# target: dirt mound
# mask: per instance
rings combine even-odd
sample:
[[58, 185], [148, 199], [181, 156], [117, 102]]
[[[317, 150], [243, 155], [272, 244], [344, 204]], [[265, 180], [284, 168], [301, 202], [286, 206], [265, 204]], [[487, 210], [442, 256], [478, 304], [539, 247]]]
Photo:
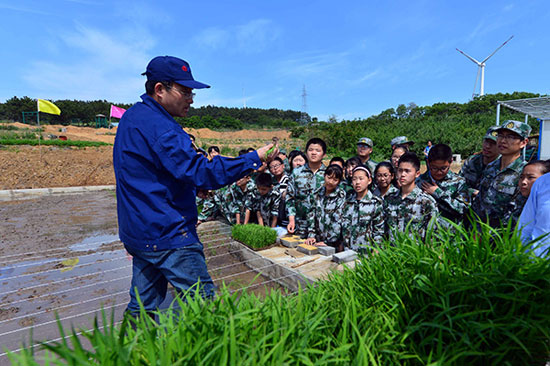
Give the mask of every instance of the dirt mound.
[[290, 138], [291, 133], [286, 130], [245, 130], [221, 132], [222, 131], [214, 131], [207, 128], [202, 128], [200, 129], [184, 129], [189, 133], [193, 134], [196, 138], [217, 139], [233, 140], [240, 139], [265, 139], [268, 143], [273, 137], [277, 137], [282, 140]]
[[112, 146], [80, 148], [64, 148], [45, 146], [39, 147], [20, 146], [11, 147], [0, 150], [0, 190], [13, 189], [44, 188], [95, 185], [110, 185], [115, 183], [112, 159]]

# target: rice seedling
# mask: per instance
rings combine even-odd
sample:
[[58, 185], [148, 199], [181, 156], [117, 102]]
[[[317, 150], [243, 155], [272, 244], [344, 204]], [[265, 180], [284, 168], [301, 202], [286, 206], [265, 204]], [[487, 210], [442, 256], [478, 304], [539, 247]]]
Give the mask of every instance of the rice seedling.
[[271, 245], [275, 243], [277, 238], [277, 232], [271, 228], [254, 224], [248, 224], [246, 225], [236, 225], [232, 227], [232, 237], [236, 240], [252, 248], [256, 249], [260, 249]]
[[213, 364], [234, 365], [507, 365], [544, 364], [549, 355], [550, 303], [550, 267], [548, 259], [536, 257], [523, 246], [514, 231], [509, 226], [496, 230], [480, 224], [481, 231], [469, 230], [457, 225], [452, 230], [441, 228], [429, 234], [425, 242], [403, 233], [377, 253], [361, 259], [354, 268], [332, 273], [328, 279], [288, 296], [273, 290], [263, 299], [244, 291], [232, 293], [224, 286], [215, 299], [209, 300], [187, 293], [183, 299], [177, 299], [178, 310], [158, 312], [156, 322], [143, 312], [132, 328], [128, 318], [118, 327], [103, 314], [103, 330], [97, 321], [83, 335], [93, 346], [86, 350], [73, 331], [69, 337], [71, 342], [63, 341], [44, 346], [48, 351], [47, 360], [36, 358], [29, 349], [10, 355], [12, 362], [29, 365], [45, 364], [158, 365]]

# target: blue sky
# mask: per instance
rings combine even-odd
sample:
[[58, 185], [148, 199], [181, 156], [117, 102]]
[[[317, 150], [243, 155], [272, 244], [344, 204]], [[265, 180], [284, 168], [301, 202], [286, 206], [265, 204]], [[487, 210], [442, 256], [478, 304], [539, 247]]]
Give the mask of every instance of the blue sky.
[[144, 77], [140, 75], [151, 58], [158, 55], [173, 55], [189, 60], [195, 79], [212, 85], [211, 89], [198, 91], [194, 106], [210, 105], [237, 107], [242, 106], [301, 110], [303, 84], [307, 91], [307, 113], [322, 120], [334, 115], [339, 119], [364, 118], [400, 104], [430, 105], [437, 102], [467, 102], [471, 97], [478, 67], [456, 51], [456, 46], [480, 61], [512, 35], [513, 39], [486, 63], [485, 93], [524, 91], [548, 94], [550, 86], [550, 4], [547, 0], [499, 1], [260, 1], [195, 1], [0, 0], [1, 73], [0, 102], [15, 96], [50, 99], [105, 100], [128, 103], [138, 101], [143, 91]]

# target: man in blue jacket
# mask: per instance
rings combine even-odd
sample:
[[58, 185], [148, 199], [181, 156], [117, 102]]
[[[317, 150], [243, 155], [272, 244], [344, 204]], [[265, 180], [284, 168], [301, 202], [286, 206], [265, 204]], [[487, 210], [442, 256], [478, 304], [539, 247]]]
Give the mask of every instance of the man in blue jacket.
[[214, 286], [206, 266], [203, 250], [196, 231], [197, 211], [195, 200], [197, 188], [217, 189], [233, 182], [261, 166], [263, 160], [267, 160], [268, 150], [274, 145], [269, 145], [236, 158], [215, 157], [210, 161], [195, 151], [190, 137], [172, 117], [186, 117], [194, 96], [191, 90], [210, 87], [193, 79], [189, 63], [178, 58], [169, 56], [159, 56], [151, 60], [146, 70], [147, 81], [145, 85], [146, 93], [141, 96], [143, 102], [138, 102], [125, 113], [119, 124], [114, 146], [113, 158], [116, 181], [117, 207], [120, 238], [126, 249], [133, 257], [133, 272], [128, 312], [135, 313], [139, 311], [136, 289], [146, 311], [155, 311], [165, 298], [168, 281], [178, 290], [185, 291], [200, 282], [200, 294], [204, 297], [214, 297]]

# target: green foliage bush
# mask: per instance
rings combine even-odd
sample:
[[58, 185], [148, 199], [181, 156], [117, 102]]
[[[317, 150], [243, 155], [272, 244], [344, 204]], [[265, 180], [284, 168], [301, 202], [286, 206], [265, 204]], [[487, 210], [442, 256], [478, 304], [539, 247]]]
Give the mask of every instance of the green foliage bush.
[[[125, 320], [119, 329], [112, 324], [100, 330], [96, 322], [93, 329], [84, 333], [93, 348], [84, 349], [78, 337], [47, 345], [46, 364], [113, 365], [172, 364], [241, 365], [510, 365], [544, 364], [549, 355], [550, 303], [550, 267], [548, 259], [539, 258], [524, 250], [518, 237], [512, 236], [509, 228], [494, 230], [484, 226], [481, 233], [457, 227], [455, 232], [443, 229], [428, 237], [426, 245], [402, 234], [394, 243], [370, 258], [364, 258], [352, 269], [332, 273], [328, 279], [295, 294], [285, 295], [273, 290], [264, 300], [245, 292], [230, 293], [225, 287], [213, 301], [204, 301], [198, 296], [178, 302], [182, 311], [160, 312], [158, 325], [143, 312], [134, 331]], [[37, 365], [40, 360], [34, 359], [32, 347], [10, 356], [14, 364]]]
[[[397, 136], [404, 135], [416, 142], [411, 150], [423, 157], [423, 150], [428, 140], [438, 143], [444, 143], [450, 145], [455, 153], [461, 154], [465, 158], [481, 150], [482, 140], [487, 128], [495, 124], [496, 118], [496, 107], [497, 101], [535, 97], [540, 96], [536, 94], [515, 92], [511, 94], [495, 94], [482, 96], [464, 104], [452, 103], [437, 103], [431, 106], [419, 107], [412, 103], [407, 107], [401, 104], [396, 111], [392, 108], [363, 120], [343, 121], [339, 123], [330, 123], [320, 122], [292, 129], [292, 136], [307, 139], [314, 137], [321, 137], [327, 142], [329, 154], [350, 157], [356, 154], [356, 143], [360, 137], [369, 137], [374, 141], [373, 159], [380, 161], [387, 159], [391, 156], [390, 140]], [[524, 120], [524, 115], [516, 113], [506, 108], [501, 108], [501, 121], [508, 119]], [[537, 133], [540, 124], [530, 117], [529, 122], [533, 129], [533, 133]]]
[[277, 238], [277, 234], [276, 231], [269, 227], [262, 226], [255, 224], [248, 224], [246, 225], [236, 225], [232, 227], [232, 237], [236, 240], [241, 242], [247, 245], [252, 248], [259, 249], [269, 246], [275, 243]]

